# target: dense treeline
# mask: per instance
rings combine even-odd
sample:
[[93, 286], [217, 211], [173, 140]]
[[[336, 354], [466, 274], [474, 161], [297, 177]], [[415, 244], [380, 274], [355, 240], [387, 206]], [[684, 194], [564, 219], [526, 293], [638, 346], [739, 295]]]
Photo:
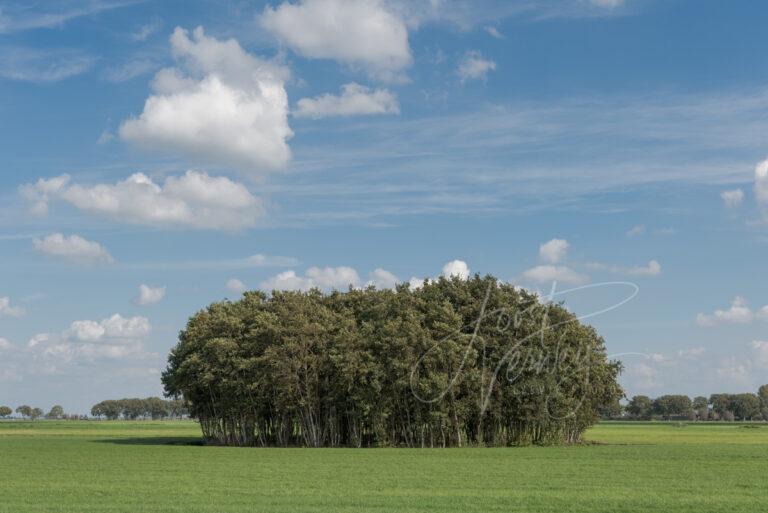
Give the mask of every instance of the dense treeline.
[[142, 398], [129, 398], [114, 400], [105, 400], [93, 406], [91, 410], [92, 417], [105, 418], [112, 421], [121, 418], [128, 420], [145, 419], [150, 418], [155, 420], [167, 418], [181, 418], [189, 414], [182, 400], [166, 400], [156, 397]]
[[602, 337], [561, 306], [541, 304], [536, 296], [490, 277], [476, 276], [468, 280], [441, 278], [415, 290], [403, 285], [394, 290], [354, 290], [324, 294], [320, 292], [247, 292], [240, 301], [214, 303], [191, 318], [172, 352], [163, 379], [167, 395], [185, 400], [191, 415], [200, 420], [205, 439], [210, 443], [271, 446], [437, 446], [539, 444], [579, 441], [584, 430], [598, 419], [600, 407], [614, 402], [624, 395], [616, 380], [622, 366], [607, 360]]
[[692, 400], [686, 395], [666, 395], [653, 399], [643, 395], [634, 396], [624, 408], [615, 409], [606, 416], [611, 417], [620, 417], [638, 420], [681, 418], [692, 420], [722, 420], [727, 421], [768, 420], [768, 384], [760, 387], [757, 394], [753, 393], [727, 394], [723, 393], [713, 394], [708, 398], [701, 396], [696, 397]]

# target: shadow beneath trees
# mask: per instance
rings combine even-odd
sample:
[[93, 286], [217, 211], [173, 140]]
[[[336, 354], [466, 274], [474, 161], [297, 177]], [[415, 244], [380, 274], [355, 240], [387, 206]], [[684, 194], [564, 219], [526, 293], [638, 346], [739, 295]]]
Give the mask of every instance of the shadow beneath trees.
[[94, 442], [121, 445], [150, 445], [154, 446], [158, 445], [185, 446], [203, 446], [205, 445], [202, 439], [198, 437], [134, 437], [132, 438], [105, 438], [93, 440]]

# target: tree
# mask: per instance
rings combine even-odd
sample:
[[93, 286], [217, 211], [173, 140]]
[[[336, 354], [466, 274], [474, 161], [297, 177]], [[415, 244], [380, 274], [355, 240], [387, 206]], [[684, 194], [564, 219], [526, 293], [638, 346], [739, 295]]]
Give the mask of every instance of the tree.
[[24, 418], [28, 418], [32, 416], [33, 410], [29, 405], [24, 405], [17, 407], [15, 411]]
[[761, 412], [764, 420], [768, 421], [768, 383], [760, 387], [758, 391], [758, 396], [760, 400], [761, 404]]
[[10, 416], [13, 412], [13, 411], [10, 407], [6, 406], [0, 406], [0, 418], [6, 418]]
[[733, 416], [731, 394], [712, 394], [709, 399], [709, 403], [712, 407], [712, 411], [716, 414], [719, 419], [726, 420], [732, 420]]
[[692, 405], [697, 420], [707, 420], [709, 417], [709, 412], [708, 401], [706, 397], [698, 396], [694, 398]]
[[36, 420], [44, 415], [44, 411], [40, 408], [36, 407], [31, 410], [29, 416], [32, 420]]
[[54, 405], [56, 406], [53, 406], [48, 414], [46, 414], [46, 418], [51, 419], [60, 419], [64, 417], [64, 411], [63, 407], [59, 405]]
[[736, 418], [743, 420], [751, 420], [757, 417], [761, 416], [761, 405], [760, 400], [756, 394], [750, 393], [743, 393], [739, 394], [731, 395], [731, 410]]
[[653, 406], [652, 400], [647, 396], [640, 395], [632, 397], [626, 409], [629, 414], [638, 419], [647, 420], [651, 418]]
[[664, 395], [654, 400], [653, 407], [654, 413], [659, 415], [668, 420], [671, 416], [682, 416], [691, 417], [693, 410], [692, 403], [689, 397], [684, 395]]

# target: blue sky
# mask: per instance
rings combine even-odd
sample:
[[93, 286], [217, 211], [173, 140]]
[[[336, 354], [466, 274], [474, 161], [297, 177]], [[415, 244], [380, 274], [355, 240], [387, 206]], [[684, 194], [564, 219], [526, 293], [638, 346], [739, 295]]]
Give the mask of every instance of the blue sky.
[[[103, 398], [157, 394], [165, 357], [189, 315], [212, 301], [238, 297], [243, 288], [341, 288], [375, 282], [379, 287], [444, 273], [487, 272], [526, 288], [545, 291], [618, 281], [634, 283], [640, 291], [629, 303], [589, 320], [605, 336], [610, 354], [621, 354], [627, 368], [622, 380], [629, 394], [749, 392], [768, 381], [768, 297], [764, 272], [768, 235], [768, 73], [764, 22], [768, 7], [759, 2], [621, 0], [483, 1], [310, 0], [285, 2], [70, 1], [0, 3], [0, 404], [61, 405], [82, 412]], [[587, 314], [621, 301], [631, 289], [617, 285], [593, 287], [561, 296], [576, 313]]]

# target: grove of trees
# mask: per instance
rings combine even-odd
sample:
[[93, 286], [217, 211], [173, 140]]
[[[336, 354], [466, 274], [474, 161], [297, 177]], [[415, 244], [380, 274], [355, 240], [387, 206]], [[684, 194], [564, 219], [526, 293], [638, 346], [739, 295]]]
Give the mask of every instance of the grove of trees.
[[186, 408], [181, 400], [166, 400], [156, 397], [150, 397], [145, 399], [135, 398], [130, 398], [114, 400], [105, 400], [93, 406], [90, 413], [94, 417], [105, 418], [109, 420], [115, 420], [120, 418], [131, 420], [150, 418], [155, 420], [169, 418], [181, 418], [187, 415]]
[[717, 420], [734, 421], [768, 420], [768, 385], [762, 385], [757, 394], [751, 393], [729, 394], [722, 393], [712, 394], [709, 398], [698, 396], [692, 400], [686, 395], [665, 395], [652, 399], [647, 396], [639, 395], [633, 396], [625, 408], [626, 418], [640, 420], [649, 420], [653, 418], [659, 418], [667, 420], [671, 418], [684, 418], [692, 420]]
[[478, 445], [495, 446], [576, 442], [599, 417], [599, 410], [624, 396], [617, 380], [621, 364], [607, 360], [603, 338], [561, 306], [541, 303], [537, 296], [490, 277], [475, 276], [467, 280], [439, 278], [415, 290], [404, 284], [393, 290], [352, 290], [344, 292], [247, 292], [240, 301], [215, 303], [191, 317], [171, 355], [162, 379], [167, 395], [184, 400], [191, 415], [199, 419], [206, 441], [217, 444], [275, 446], [399, 446], [418, 447]]
[[12, 415], [13, 411], [10, 407], [6, 406], [0, 406], [0, 418], [6, 418]]

